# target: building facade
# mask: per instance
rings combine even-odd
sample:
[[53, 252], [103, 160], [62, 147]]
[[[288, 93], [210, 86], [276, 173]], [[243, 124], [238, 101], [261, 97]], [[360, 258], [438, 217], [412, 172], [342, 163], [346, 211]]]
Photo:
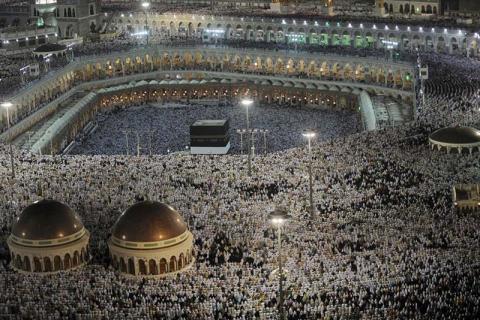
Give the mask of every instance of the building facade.
[[439, 15], [441, 7], [441, 0], [422, 0], [416, 1], [394, 0], [376, 0], [376, 6], [380, 8], [383, 7], [383, 11], [385, 14], [396, 15], [420, 16]]
[[32, 0], [30, 7], [30, 13], [32, 20], [37, 20], [37, 24], [41, 26], [43, 22], [46, 26], [54, 26], [58, 28], [58, 32], [59, 38], [74, 38], [78, 36], [85, 36], [91, 33], [95, 33], [99, 31], [101, 27], [101, 19], [102, 15], [101, 11], [100, 0]]

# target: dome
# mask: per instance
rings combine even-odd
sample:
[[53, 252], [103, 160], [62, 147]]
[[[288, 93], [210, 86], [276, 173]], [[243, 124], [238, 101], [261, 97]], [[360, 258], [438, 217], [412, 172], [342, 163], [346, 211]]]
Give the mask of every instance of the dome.
[[21, 239], [36, 240], [49, 240], [67, 237], [79, 232], [83, 229], [83, 225], [79, 218], [71, 208], [60, 202], [52, 200], [42, 200], [34, 203], [24, 209], [17, 219], [12, 228], [12, 234]]
[[113, 228], [113, 237], [122, 240], [130, 242], [156, 242], [162, 240], [171, 239], [179, 236], [183, 234], [187, 231], [187, 226], [182, 217], [177, 211], [167, 204], [151, 201], [143, 201], [133, 205], [124, 212], [119, 218]]
[[475, 144], [480, 143], [480, 131], [474, 128], [470, 127], [448, 127], [446, 128], [438, 129], [430, 135], [430, 140], [433, 142], [456, 145], [471, 144]]

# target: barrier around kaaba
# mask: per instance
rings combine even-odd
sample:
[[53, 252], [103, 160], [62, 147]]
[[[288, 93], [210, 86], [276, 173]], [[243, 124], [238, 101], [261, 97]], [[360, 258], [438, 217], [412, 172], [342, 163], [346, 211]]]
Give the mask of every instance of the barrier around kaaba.
[[196, 120], [190, 127], [190, 146], [191, 154], [227, 154], [230, 148], [229, 120], [222, 119], [224, 120]]

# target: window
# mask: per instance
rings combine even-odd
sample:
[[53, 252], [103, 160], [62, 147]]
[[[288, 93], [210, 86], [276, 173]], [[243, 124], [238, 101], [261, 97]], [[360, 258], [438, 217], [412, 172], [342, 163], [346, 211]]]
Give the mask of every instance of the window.
[[90, 15], [94, 15], [95, 14], [94, 10], [94, 6], [92, 3], [90, 6]]
[[72, 17], [76, 17], [75, 7], [74, 9], [73, 7], [72, 12]]

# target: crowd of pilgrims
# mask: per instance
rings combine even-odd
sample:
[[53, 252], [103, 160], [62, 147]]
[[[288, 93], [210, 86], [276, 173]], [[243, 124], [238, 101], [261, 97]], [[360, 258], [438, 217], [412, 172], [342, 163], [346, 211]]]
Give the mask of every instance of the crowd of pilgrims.
[[[97, 126], [93, 133], [78, 136], [76, 145], [71, 154], [126, 154], [128, 138], [128, 154], [137, 154], [137, 133], [140, 150], [140, 154], [165, 154], [171, 152], [185, 151], [190, 144], [190, 127], [195, 121], [203, 119], [228, 119], [231, 147], [230, 152], [235, 154], [246, 153], [247, 147], [247, 134], [242, 132], [242, 137], [236, 130], [246, 130], [246, 120], [245, 109], [238, 105], [225, 101], [212, 101], [208, 103], [201, 101], [197, 103], [169, 103], [159, 104], [155, 103], [137, 106], [119, 107], [107, 112], [99, 114], [94, 121]], [[328, 140], [337, 137], [352, 134], [361, 130], [361, 123], [357, 112], [345, 109], [291, 107], [275, 105], [256, 105], [249, 110], [250, 122], [250, 128], [254, 130], [252, 142], [255, 152], [262, 154], [266, 151], [271, 152], [292, 148], [307, 143], [301, 134], [307, 128], [316, 132], [321, 140]], [[263, 130], [268, 130], [264, 135]]]
[[[284, 226], [282, 252], [286, 267], [285, 306], [288, 319], [396, 318], [413, 319], [468, 319], [479, 313], [479, 215], [456, 212], [451, 206], [451, 183], [478, 181], [478, 154], [470, 155], [446, 154], [430, 150], [426, 140], [431, 128], [412, 125], [359, 134], [313, 144], [314, 195], [316, 211], [313, 221], [308, 210], [308, 153], [305, 147], [254, 157], [252, 177], [247, 176], [245, 156], [193, 156], [178, 153], [162, 156], [39, 156], [16, 150], [17, 177], [11, 181], [6, 147], [1, 153], [1, 275], [0, 313], [20, 318], [75, 318], [240, 319], [276, 319], [278, 280], [272, 273], [277, 267], [276, 229], [268, 222], [267, 214], [277, 207], [285, 207], [292, 217]], [[195, 237], [195, 262], [193, 267], [184, 273], [158, 280], [125, 278], [112, 269], [106, 243], [114, 223], [122, 211], [140, 199], [151, 199], [169, 203], [181, 212]], [[90, 233], [91, 261], [80, 270], [43, 276], [20, 274], [11, 269], [5, 241], [16, 216], [28, 205], [42, 197], [53, 198], [68, 204], [79, 214]]]
[[[315, 141], [312, 152], [313, 162], [315, 213], [313, 219], [308, 211], [308, 166], [310, 155], [305, 147], [254, 156], [252, 177], [247, 176], [246, 156], [237, 155], [215, 156], [193, 156], [183, 153], [147, 156], [103, 155], [39, 156], [15, 149], [16, 179], [10, 179], [8, 148], [0, 145], [0, 315], [18, 319], [277, 319], [278, 279], [273, 272], [277, 267], [277, 233], [268, 220], [268, 213], [278, 207], [284, 207], [292, 217], [283, 227], [282, 255], [286, 271], [285, 306], [287, 319], [476, 319], [480, 313], [479, 263], [480, 223], [478, 214], [456, 211], [452, 202], [452, 184], [479, 182], [478, 154], [448, 154], [429, 149], [428, 134], [445, 125], [467, 124], [479, 126], [480, 63], [475, 59], [421, 53], [420, 61], [430, 67], [430, 79], [425, 82], [425, 100], [419, 92], [418, 120], [404, 126]], [[125, 278], [112, 268], [106, 241], [119, 214], [141, 198], [168, 202], [182, 214], [194, 236], [195, 263], [188, 271], [158, 280]], [[68, 204], [79, 214], [90, 233], [91, 260], [79, 270], [42, 276], [17, 273], [12, 270], [6, 241], [16, 217], [26, 206], [42, 198], [52, 198]]]

